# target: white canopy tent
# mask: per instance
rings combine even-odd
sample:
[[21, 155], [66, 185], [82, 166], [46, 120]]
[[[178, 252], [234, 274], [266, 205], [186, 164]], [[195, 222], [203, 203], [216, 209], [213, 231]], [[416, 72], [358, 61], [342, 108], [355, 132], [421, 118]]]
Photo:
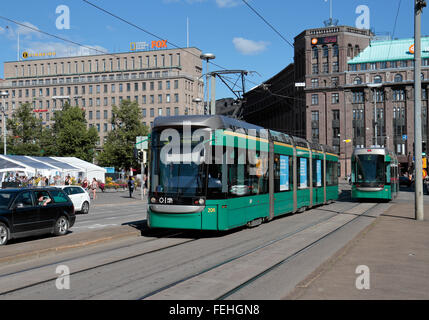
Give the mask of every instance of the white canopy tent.
[[75, 157], [51, 157], [51, 158], [68, 164], [72, 166], [80, 169], [79, 178], [87, 178], [89, 182], [94, 178], [99, 181], [105, 184], [105, 174], [107, 170], [103, 168], [88, 162]]
[[99, 181], [105, 183], [105, 177], [106, 169], [95, 165], [86, 161], [73, 157], [41, 157], [8, 155], [6, 156], [0, 155], [0, 182], [4, 181], [11, 175], [24, 175], [30, 177], [40, 175], [48, 177], [51, 176], [61, 176], [62, 179], [67, 175], [82, 179], [86, 177], [89, 180], [95, 177]]

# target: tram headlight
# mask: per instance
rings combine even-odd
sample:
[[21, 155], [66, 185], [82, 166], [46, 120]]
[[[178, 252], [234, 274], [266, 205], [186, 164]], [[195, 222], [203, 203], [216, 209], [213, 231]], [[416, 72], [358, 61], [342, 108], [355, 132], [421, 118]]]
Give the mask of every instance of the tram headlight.
[[204, 205], [205, 201], [203, 198], [200, 198], [199, 200], [199, 204], [202, 205]]
[[154, 197], [151, 198], [151, 203], [156, 203], [156, 198]]

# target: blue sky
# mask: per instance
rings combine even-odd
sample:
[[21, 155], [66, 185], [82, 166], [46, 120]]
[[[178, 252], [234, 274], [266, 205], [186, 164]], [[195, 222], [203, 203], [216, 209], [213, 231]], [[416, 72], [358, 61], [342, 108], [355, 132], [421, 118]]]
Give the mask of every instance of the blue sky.
[[[247, 89], [270, 78], [293, 61], [293, 48], [260, 19], [253, 11], [240, 0], [88, 0], [93, 3], [180, 47], [186, 47], [186, 21], [189, 17], [190, 45], [216, 55], [215, 63], [227, 69], [241, 69], [255, 71], [259, 73], [248, 77]], [[3, 1], [0, 16], [12, 19], [67, 39], [111, 53], [129, 51], [130, 42], [141, 41], [149, 42], [156, 39], [152, 36], [106, 14], [80, 0], [46, 0], [40, 1], [23, 0], [19, 1]], [[332, 0], [333, 17], [339, 19], [339, 25], [349, 25], [354, 26], [361, 13], [356, 13], [357, 6], [364, 5], [369, 8], [370, 27], [375, 29], [376, 33], [393, 33], [395, 18], [400, 4], [394, 38], [413, 38], [413, 0]], [[329, 1], [321, 0], [293, 1], [289, 0], [246, 0], [289, 41], [293, 44], [293, 38], [305, 29], [323, 26], [323, 20], [329, 19]], [[38, 33], [4, 20], [0, 18], [0, 77], [3, 77], [3, 62], [17, 59], [17, 31], [21, 33], [20, 40], [21, 50], [44, 52], [55, 50], [59, 56], [83, 52], [76, 46]], [[57, 29], [56, 24], [58, 16], [56, 10], [59, 5], [66, 5], [70, 10], [70, 29]], [[425, 8], [422, 18], [422, 35], [429, 35], [429, 8]], [[216, 98], [233, 96], [224, 85], [218, 82]], [[218, 67], [211, 65], [210, 71], [218, 70]]]

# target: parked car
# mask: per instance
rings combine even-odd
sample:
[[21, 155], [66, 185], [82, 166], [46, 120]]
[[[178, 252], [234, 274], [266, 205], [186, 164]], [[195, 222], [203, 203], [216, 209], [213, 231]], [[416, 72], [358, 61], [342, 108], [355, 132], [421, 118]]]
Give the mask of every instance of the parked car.
[[88, 214], [89, 213], [90, 203], [90, 196], [86, 190], [80, 186], [69, 185], [65, 185], [63, 186], [55, 186], [62, 189], [64, 190], [64, 191], [69, 197], [72, 201], [74, 205], [75, 209], [76, 212], [80, 212], [84, 214]]
[[74, 210], [74, 206], [71, 200], [62, 189], [51, 187], [42, 188], [34, 187], [33, 188], [11, 189], [0, 190], [0, 245], [5, 245], [10, 239], [42, 234], [48, 233], [52, 233], [56, 235], [65, 235], [74, 224], [76, 219]]

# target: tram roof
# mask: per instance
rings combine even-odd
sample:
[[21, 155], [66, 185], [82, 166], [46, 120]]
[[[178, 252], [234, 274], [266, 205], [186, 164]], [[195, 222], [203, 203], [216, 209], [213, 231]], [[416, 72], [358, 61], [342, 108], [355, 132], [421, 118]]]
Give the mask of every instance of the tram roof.
[[232, 118], [220, 115], [192, 115], [190, 116], [181, 116], [159, 117], [155, 118], [153, 128], [157, 127], [182, 126], [186, 122], [190, 122], [194, 126], [204, 127], [208, 127], [212, 129], [233, 129], [237, 128], [261, 130], [265, 128], [242, 121]]

